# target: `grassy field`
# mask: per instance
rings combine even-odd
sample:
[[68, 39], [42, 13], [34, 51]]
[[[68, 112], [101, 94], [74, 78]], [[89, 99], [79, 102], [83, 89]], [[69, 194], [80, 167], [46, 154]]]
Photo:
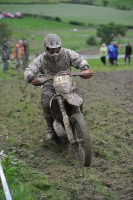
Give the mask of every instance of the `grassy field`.
[[[48, 3], [47, 2], [47, 0], [0, 0], [0, 3], [5, 3], [3, 4], [7, 3], [12, 4], [12, 3], [19, 4], [39, 4], [37, 3], [42, 4]], [[59, 1], [57, 0], [48, 0], [48, 2], [49, 4], [54, 3], [59, 3]]]
[[124, 5], [128, 8], [133, 8], [133, 1], [131, 0], [126, 0], [128, 1], [122, 0], [111, 0], [109, 4], [109, 5], [115, 7], [113, 6], [117, 7], [119, 5], [120, 6]]
[[[29, 41], [30, 51], [31, 54], [36, 53], [40, 53], [43, 49], [43, 45], [42, 45], [44, 37], [49, 33], [54, 33], [60, 36], [62, 40], [62, 44], [64, 47], [72, 49], [78, 51], [83, 49], [92, 48], [94, 47], [88, 46], [86, 42], [89, 36], [96, 36], [96, 29], [94, 28], [82, 27], [83, 26], [76, 27], [78, 31], [73, 33], [73, 28], [74, 30], [75, 26], [65, 23], [61, 22], [50, 21], [42, 19], [34, 18], [29, 18], [25, 17], [27, 18], [17, 19], [10, 19], [6, 18], [0, 21], [0, 23], [4, 22], [11, 25], [11, 26], [13, 30], [12, 43], [13, 47], [17, 41], [18, 42], [19, 39], [23, 39]], [[133, 31], [132, 30], [128, 30], [126, 36], [127, 37], [120, 37], [114, 40], [117, 40], [119, 44], [124, 44], [128, 42], [128, 41], [132, 42], [133, 35]], [[124, 46], [120, 48], [120, 54], [124, 54], [124, 50]], [[99, 38], [97, 38], [97, 42], [100, 42]], [[97, 44], [97, 48], [101, 47]]]
[[58, 35], [62, 38], [62, 44], [67, 48], [71, 48], [75, 50], [78, 49], [83, 49], [89, 47], [86, 43], [87, 38], [91, 35], [95, 35], [96, 32], [95, 29], [89, 29], [85, 27], [78, 27], [78, 31], [77, 33], [73, 32], [73, 28], [75, 28], [76, 27], [68, 24], [50, 21], [41, 19], [31, 18], [25, 18], [21, 19], [8, 19], [0, 20], [11, 25], [13, 29], [13, 43], [17, 42], [20, 38], [22, 39], [26, 39], [29, 43], [30, 47], [30, 51], [35, 53], [40, 52], [43, 50], [43, 40], [46, 35], [47, 34], [52, 32]]
[[[16, 0], [0, 0], [0, 3], [26, 3], [24, 4], [32, 3], [30, 4], [34, 3], [38, 4], [43, 3], [58, 3], [61, 1], [57, 0], [48, 0], [50, 1], [44, 0], [46, 1], [42, 0], [18, 0], [20, 1]], [[110, 7], [119, 8], [117, 7], [121, 8], [119, 7], [124, 6], [127, 8], [128, 8], [132, 9], [133, 7], [133, 5], [132, 0], [127, 0], [125, 3], [125, 0], [111, 0], [110, 2], [109, 0], [107, 6]], [[95, 0], [94, 3], [94, 4], [99, 6], [103, 6], [103, 0]], [[63, 0], [60, 2], [72, 2], [72, 0]], [[84, 3], [84, 0], [80, 0], [80, 3]]]
[[76, 21], [84, 23], [88, 26], [90, 25], [88, 24], [96, 24], [94, 25], [101, 24], [106, 24], [110, 22], [115, 22], [116, 24], [120, 23], [121, 24], [133, 26], [132, 18], [133, 20], [133, 12], [131, 11], [127, 11], [117, 10], [113, 8], [108, 8], [95, 6], [83, 5], [75, 4], [71, 4], [59, 3], [61, 4], [41, 5], [37, 4], [33, 5], [15, 5], [1, 4], [1, 11], [4, 12], [12, 12], [10, 13], [18, 12], [25, 13], [38, 14], [50, 16], [55, 17], [59, 17], [61, 18], [63, 22]]
[[[133, 63], [129, 66], [119, 65], [117, 68], [113, 67], [103, 67], [99, 60], [93, 60], [89, 59], [88, 61], [94, 73], [94, 77], [89, 81], [84, 80], [77, 82], [86, 94], [84, 112], [84, 114], [91, 137], [93, 149], [93, 155], [92, 166], [89, 168], [80, 168], [71, 153], [66, 147], [60, 146], [53, 142], [49, 143], [44, 139], [46, 132], [45, 122], [42, 116], [42, 112], [39, 105], [40, 89], [24, 83], [23, 76], [23, 70], [17, 71], [11, 68], [7, 74], [2, 74], [2, 68], [0, 68], [0, 85], [1, 89], [0, 108], [0, 133], [1, 143], [0, 150], [4, 149], [8, 157], [2, 163], [12, 197], [13, 200], [41, 200], [45, 199], [52, 200], [79, 200], [83, 199], [100, 200], [120, 200], [122, 195], [125, 200], [130, 196], [132, 189], [132, 183], [131, 185], [133, 171], [132, 160], [132, 136], [133, 132], [132, 123], [132, 115], [126, 111], [124, 105], [129, 106], [131, 96], [130, 83], [122, 86], [122, 82], [118, 83], [125, 77], [129, 81], [128, 77], [123, 76], [119, 79], [112, 80], [118, 72], [122, 70], [122, 74], [133, 69]], [[0, 199], [5, 200], [2, 186], [0, 183]], [[129, 89], [128, 94], [126, 93], [125, 89]], [[110, 73], [114, 73], [112, 77]], [[127, 94], [127, 97], [122, 94]], [[126, 97], [125, 101], [122, 100]]]
[[[108, 22], [113, 21], [117, 24], [117, 23], [121, 23], [127, 25], [133, 25], [132, 20], [133, 15], [132, 11], [124, 11], [118, 10], [111, 8], [97, 7], [95, 6], [67, 4], [49, 5], [36, 5], [38, 4], [32, 5], [11, 5], [5, 4], [1, 6], [1, 11], [5, 12], [9, 12], [13, 13], [17, 11], [24, 13], [33, 13], [50, 16], [57, 17], [57, 16], [61, 18], [63, 22], [58, 22], [37, 18], [33, 18], [11, 19], [4, 19], [0, 21], [0, 23], [3, 22], [7, 23], [11, 25], [13, 29], [13, 36], [12, 41], [13, 45], [20, 39], [25, 39], [29, 41], [30, 47], [30, 53], [38, 53], [43, 50], [42, 46], [42, 42], [46, 34], [51, 33], [55, 33], [61, 37], [63, 46], [78, 51], [83, 49], [90, 48], [86, 42], [89, 36], [96, 36], [96, 28], [93, 28], [98, 24], [103, 24]], [[126, 37], [119, 37], [114, 39], [120, 44], [124, 44], [131, 40], [132, 43], [133, 34], [133, 30], [128, 30]], [[68, 24], [69, 20], [74, 21], [79, 21], [87, 24], [85, 26], [76, 26]], [[74, 27], [78, 29], [78, 32], [73, 32]], [[97, 41], [99, 44], [100, 39], [97, 37]], [[124, 50], [119, 49], [122, 54]], [[100, 47], [98, 44], [98, 48]]]

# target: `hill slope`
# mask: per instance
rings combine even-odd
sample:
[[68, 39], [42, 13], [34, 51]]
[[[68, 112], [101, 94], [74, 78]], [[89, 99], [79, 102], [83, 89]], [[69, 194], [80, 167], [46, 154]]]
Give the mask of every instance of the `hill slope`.
[[16, 5], [12, 4], [9, 6], [6, 4], [1, 5], [1, 11], [14, 13], [20, 11], [18, 12], [25, 13], [38, 14], [48, 16], [56, 17], [60, 17], [63, 22], [76, 21], [81, 22], [89, 26], [89, 24], [95, 24], [93, 25], [102, 24], [106, 24], [110, 22], [114, 22], [117, 24], [132, 25], [133, 13], [132, 11], [128, 11], [118, 10], [113, 8], [109, 8], [94, 6], [76, 4], [62, 3], [58, 3], [60, 4], [43, 5], [45, 4], [39, 5], [40, 4], [32, 5]]
[[[61, 2], [60, 3], [64, 2], [67, 3], [65, 2], [76, 4], [79, 2], [81, 5], [81, 3], [86, 4], [90, 4], [91, 6], [91, 0], [90, 2], [88, 1], [86, 2], [83, 0], [78, 1], [74, 3], [74, 1], [70, 0], [60, 0], [62, 1], [56, 0], [44, 0], [46, 1], [40, 0], [19, 0], [19, 4], [23, 4], [23, 3], [27, 4], [31, 3], [29, 4], [48, 4], [57, 3]], [[121, 8], [124, 6], [126, 7], [124, 8], [128, 8], [132, 9], [133, 7], [133, 5], [132, 0], [126, 0], [128, 1], [122, 0], [112, 0], [108, 1], [107, 5], [108, 7]], [[0, 0], [0, 3], [10, 3], [8, 4], [17, 3], [18, 5], [18, 0]], [[92, 4], [94, 3], [96, 5], [101, 6], [105, 5], [103, 3], [103, 0], [96, 0], [94, 1], [92, 0]]]

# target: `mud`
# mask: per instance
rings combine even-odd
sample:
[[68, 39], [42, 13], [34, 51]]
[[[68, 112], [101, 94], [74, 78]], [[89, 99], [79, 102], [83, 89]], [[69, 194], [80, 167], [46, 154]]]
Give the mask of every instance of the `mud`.
[[[91, 168], [83, 168], [78, 165], [68, 147], [60, 145], [55, 142], [48, 142], [45, 140], [46, 130], [46, 126], [39, 103], [40, 92], [40, 88], [36, 88], [32, 86], [25, 85], [22, 78], [18, 79], [11, 78], [11, 80], [0, 80], [1, 91], [0, 116], [1, 122], [0, 131], [1, 148], [5, 150], [6, 153], [13, 152], [15, 156], [24, 161], [31, 167], [44, 174], [52, 185], [51, 195], [53, 191], [57, 193], [59, 197], [58, 199], [75, 200], [133, 200], [133, 115], [133, 71], [115, 71], [111, 72], [94, 72], [94, 76], [90, 80], [76, 79], [77, 84], [85, 92], [84, 115], [89, 132], [91, 137], [93, 154]], [[49, 198], [48, 199], [54, 199], [54, 197]]]

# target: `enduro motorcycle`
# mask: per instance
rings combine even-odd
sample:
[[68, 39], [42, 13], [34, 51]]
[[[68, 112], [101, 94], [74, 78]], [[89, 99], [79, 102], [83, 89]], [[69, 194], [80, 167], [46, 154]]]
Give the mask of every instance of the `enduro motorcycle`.
[[50, 105], [51, 113], [53, 117], [53, 127], [58, 137], [64, 140], [64, 139], [68, 141], [72, 149], [76, 159], [79, 163], [80, 165], [89, 167], [91, 164], [92, 150], [91, 145], [91, 141], [90, 136], [88, 132], [81, 109], [83, 103], [83, 99], [82, 96], [75, 92], [75, 87], [76, 85], [73, 79], [74, 76], [79, 76], [83, 78], [87, 79], [93, 76], [93, 72], [90, 70], [85, 70], [87, 71], [78, 72], [74, 72], [62, 71], [53, 76], [43, 75], [42, 74], [37, 78], [34, 79], [31, 83], [36, 86], [40, 86], [44, 84], [51, 79], [53, 79], [53, 86], [55, 90], [55, 94], [52, 98], [50, 102]]

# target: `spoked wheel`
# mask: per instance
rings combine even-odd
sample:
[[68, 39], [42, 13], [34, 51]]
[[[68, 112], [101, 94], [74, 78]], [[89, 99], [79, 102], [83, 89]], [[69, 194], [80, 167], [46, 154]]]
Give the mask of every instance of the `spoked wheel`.
[[72, 145], [72, 147], [76, 160], [83, 166], [87, 166], [88, 168], [91, 164], [92, 151], [91, 146], [91, 142], [89, 134], [85, 124], [85, 122], [81, 114], [73, 114], [70, 119], [73, 132], [76, 143]]

